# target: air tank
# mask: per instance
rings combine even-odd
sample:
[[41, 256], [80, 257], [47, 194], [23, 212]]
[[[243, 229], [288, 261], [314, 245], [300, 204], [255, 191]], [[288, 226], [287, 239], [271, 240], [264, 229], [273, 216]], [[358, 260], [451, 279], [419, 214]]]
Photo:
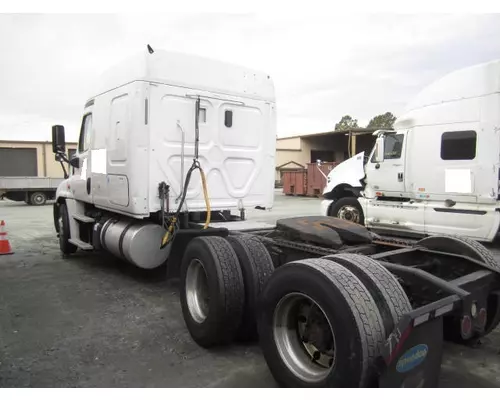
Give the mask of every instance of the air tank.
[[170, 252], [171, 244], [160, 250], [161, 240], [166, 230], [161, 226], [150, 222], [120, 218], [112, 218], [103, 223], [100, 233], [100, 240], [102, 248], [108, 251], [114, 255], [127, 261], [143, 269], [152, 269], [158, 267], [166, 261]]

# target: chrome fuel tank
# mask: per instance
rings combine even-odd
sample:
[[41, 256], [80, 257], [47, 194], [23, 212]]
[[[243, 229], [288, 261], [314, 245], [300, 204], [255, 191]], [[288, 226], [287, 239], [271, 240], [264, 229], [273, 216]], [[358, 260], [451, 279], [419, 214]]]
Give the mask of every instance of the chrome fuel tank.
[[115, 219], [113, 218], [108, 220], [103, 224], [100, 235], [100, 241], [103, 248], [118, 257], [126, 260], [140, 268], [151, 269], [158, 267], [166, 261], [170, 252], [171, 244], [160, 250], [160, 245], [165, 229], [159, 225], [153, 223], [129, 219]]

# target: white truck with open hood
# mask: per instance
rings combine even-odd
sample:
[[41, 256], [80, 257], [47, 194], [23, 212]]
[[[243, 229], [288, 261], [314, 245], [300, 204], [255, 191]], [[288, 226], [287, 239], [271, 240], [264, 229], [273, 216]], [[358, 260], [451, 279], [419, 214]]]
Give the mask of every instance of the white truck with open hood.
[[411, 102], [402, 116], [397, 119], [393, 131], [376, 131], [376, 144], [367, 158], [362, 152], [341, 164], [330, 173], [324, 192], [325, 199], [322, 203], [322, 214], [335, 216], [356, 221], [378, 231], [413, 236], [440, 234], [458, 234], [482, 241], [492, 241], [498, 233], [500, 221], [499, 173], [500, 157], [500, 61], [493, 61], [453, 72], [427, 87]]

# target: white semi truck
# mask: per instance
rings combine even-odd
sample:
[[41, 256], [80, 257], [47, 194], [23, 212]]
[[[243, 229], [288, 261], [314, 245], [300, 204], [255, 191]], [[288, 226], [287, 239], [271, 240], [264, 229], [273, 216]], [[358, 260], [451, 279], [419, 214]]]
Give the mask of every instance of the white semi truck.
[[177, 271], [180, 278], [180, 299], [184, 320], [193, 340], [205, 348], [258, 337], [269, 369], [280, 385], [291, 387], [386, 386], [436, 386], [440, 370], [443, 338], [467, 344], [491, 332], [500, 322], [500, 268], [486, 248], [466, 238], [440, 236], [424, 239], [415, 245], [372, 235], [365, 227], [328, 216], [280, 219], [275, 226], [246, 222], [244, 210], [250, 207], [269, 208], [273, 205], [276, 116], [273, 82], [267, 74], [211, 60], [149, 49], [110, 70], [85, 106], [77, 154], [69, 161], [65, 155], [64, 127], [55, 125], [52, 131], [55, 156], [73, 166], [70, 177], [58, 187], [54, 209], [54, 221], [62, 254], [68, 256], [76, 251], [107, 251], [141, 268]]
[[439, 234], [458, 234], [481, 241], [490, 242], [496, 237], [500, 226], [499, 170], [500, 162], [500, 61], [495, 61], [456, 71], [444, 77], [423, 90], [409, 105], [405, 113], [396, 120], [393, 131], [378, 131], [373, 134], [377, 136], [375, 147], [367, 157], [361, 152], [338, 166], [329, 174], [321, 209], [322, 215], [330, 215], [364, 224], [369, 228], [386, 233], [409, 236], [419, 236]]

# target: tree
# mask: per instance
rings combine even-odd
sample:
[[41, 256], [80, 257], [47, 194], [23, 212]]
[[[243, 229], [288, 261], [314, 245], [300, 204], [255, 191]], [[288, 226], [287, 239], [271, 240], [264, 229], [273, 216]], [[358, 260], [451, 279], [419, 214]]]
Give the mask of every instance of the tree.
[[335, 125], [335, 129], [336, 131], [343, 130], [347, 130], [359, 127], [357, 121], [357, 119], [353, 119], [350, 115], [346, 115], [341, 118], [341, 120]]
[[367, 128], [381, 129], [392, 129], [396, 118], [391, 112], [386, 112], [385, 114], [381, 114], [376, 116], [372, 118], [367, 126]]

